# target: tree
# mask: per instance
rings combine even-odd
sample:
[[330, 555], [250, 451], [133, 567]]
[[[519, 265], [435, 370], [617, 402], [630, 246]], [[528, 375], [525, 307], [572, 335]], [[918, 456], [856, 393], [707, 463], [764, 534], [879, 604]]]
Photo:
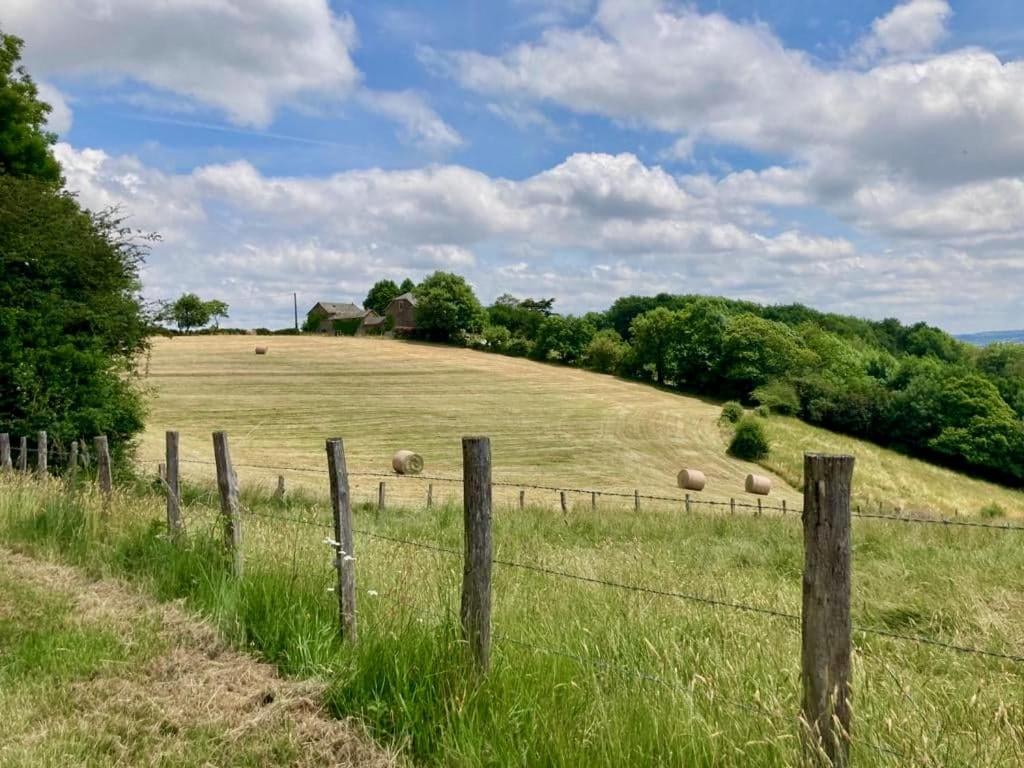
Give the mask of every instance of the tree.
[[23, 66], [19, 65], [23, 42], [20, 38], [0, 32], [0, 174], [23, 178], [30, 178], [58, 184], [61, 180], [60, 168], [50, 149], [56, 141], [56, 135], [45, 130], [46, 119], [51, 110], [49, 105], [39, 100], [37, 88]]
[[372, 286], [363, 302], [363, 308], [375, 311], [378, 315], [383, 315], [388, 305], [392, 300], [403, 292], [395, 282], [389, 279], [384, 279], [377, 282]]
[[634, 318], [630, 327], [633, 347], [640, 365], [653, 367], [657, 384], [664, 384], [665, 376], [669, 363], [669, 352], [671, 348], [674, 334], [678, 326], [679, 314], [664, 307], [657, 307]]
[[732, 318], [728, 321], [723, 338], [723, 354], [722, 365], [725, 378], [731, 382], [734, 393], [743, 397], [749, 396], [752, 390], [772, 380], [797, 377], [817, 363], [817, 356], [805, 346], [793, 329], [782, 323], [764, 319], [750, 313], [743, 313]]
[[567, 364], [574, 364], [581, 360], [595, 332], [594, 327], [579, 317], [551, 315], [544, 319], [538, 331], [533, 351], [533, 357], [544, 360], [555, 359]]
[[614, 373], [618, 371], [628, 351], [629, 347], [614, 330], [608, 329], [597, 332], [587, 346], [583, 356], [584, 364], [590, 369], [604, 373]]
[[163, 322], [170, 322], [176, 325], [179, 331], [186, 333], [193, 329], [203, 327], [209, 323], [211, 318], [208, 303], [203, 301], [199, 296], [193, 293], [186, 293], [174, 301], [166, 304], [158, 315], [158, 319]]
[[677, 386], [685, 384], [699, 390], [713, 389], [720, 381], [723, 340], [727, 321], [725, 312], [721, 301], [700, 297], [684, 309], [677, 317], [672, 329], [668, 363]]
[[526, 298], [518, 302], [518, 306], [525, 310], [537, 312], [546, 317], [552, 315], [555, 298], [539, 299]]
[[407, 277], [403, 281], [398, 287], [399, 295], [406, 293], [413, 292], [416, 286], [416, 285], [411, 279]]
[[225, 302], [220, 300], [210, 300], [205, 303], [205, 309], [216, 328], [219, 328], [219, 318], [228, 318], [229, 305]]
[[487, 317], [472, 289], [463, 277], [456, 274], [438, 271], [425, 278], [415, 289], [417, 332], [426, 338], [441, 341], [447, 341], [460, 338], [466, 334], [480, 332]]
[[134, 375], [137, 358], [146, 348], [150, 323], [138, 295], [138, 271], [146, 246], [114, 213], [92, 214], [81, 209], [75, 198], [51, 183], [0, 175], [0, 314], [0, 410], [9, 431], [26, 435], [45, 428], [54, 444], [67, 446], [74, 439], [106, 433], [116, 454], [143, 428], [143, 404]]

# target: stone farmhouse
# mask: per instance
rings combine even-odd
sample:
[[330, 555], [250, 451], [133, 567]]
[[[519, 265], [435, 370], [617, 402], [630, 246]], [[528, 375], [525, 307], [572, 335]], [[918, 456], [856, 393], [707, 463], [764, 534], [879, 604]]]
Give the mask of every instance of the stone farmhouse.
[[416, 300], [411, 292], [398, 296], [389, 303], [383, 317], [372, 310], [364, 309], [352, 303], [318, 302], [307, 313], [307, 327], [313, 327], [317, 333], [328, 335], [350, 335], [361, 336], [370, 333], [380, 333], [386, 330], [396, 330], [400, 332], [408, 332], [416, 328], [415, 310]]

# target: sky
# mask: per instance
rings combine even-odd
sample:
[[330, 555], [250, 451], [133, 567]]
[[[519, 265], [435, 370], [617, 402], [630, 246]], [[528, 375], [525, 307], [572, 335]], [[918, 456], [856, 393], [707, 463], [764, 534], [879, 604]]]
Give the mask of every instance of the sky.
[[934, 323], [956, 333], [1024, 326], [1024, 4], [1017, 0], [698, 0], [438, 0], [431, 2], [304, 0], [3, 0], [0, 28], [25, 39], [24, 61], [53, 110], [49, 118], [68, 185], [90, 209], [119, 206], [133, 227], [160, 234], [143, 270], [143, 294], [152, 301], [191, 291], [230, 303], [230, 326], [290, 326], [294, 291], [302, 315], [318, 300], [361, 302], [372, 282], [447, 270], [465, 275], [485, 304], [501, 294], [554, 298], [560, 312], [598, 311], [625, 294], [702, 293], [773, 303], [801, 302], [823, 310]]

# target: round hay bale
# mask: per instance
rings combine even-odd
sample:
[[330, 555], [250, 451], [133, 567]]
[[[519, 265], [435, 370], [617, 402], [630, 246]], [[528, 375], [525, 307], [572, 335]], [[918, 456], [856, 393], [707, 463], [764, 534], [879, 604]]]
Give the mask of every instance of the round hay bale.
[[698, 470], [692, 469], [684, 469], [678, 473], [677, 478], [678, 487], [687, 490], [698, 491], [702, 491], [706, 484], [706, 477], [704, 473]]
[[255, 355], [266, 355], [268, 351], [268, 348], [263, 346], [256, 346], [255, 349]]
[[745, 491], [748, 493], [766, 496], [770, 493], [772, 483], [771, 479], [765, 476], [753, 474], [748, 474], [745, 483]]
[[392, 467], [397, 474], [408, 475], [418, 474], [423, 471], [424, 463], [422, 457], [418, 454], [412, 451], [403, 449], [396, 452], [393, 457], [392, 462]]

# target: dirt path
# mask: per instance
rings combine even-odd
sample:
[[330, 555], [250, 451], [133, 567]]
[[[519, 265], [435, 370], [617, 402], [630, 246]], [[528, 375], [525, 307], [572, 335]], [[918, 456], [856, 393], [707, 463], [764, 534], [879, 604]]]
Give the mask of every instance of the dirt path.
[[227, 648], [214, 630], [175, 605], [157, 604], [113, 580], [92, 581], [74, 568], [40, 561], [0, 548], [0, 715], [6, 727], [0, 750], [0, 765], [260, 765], [384, 767], [398, 764], [396, 758], [374, 744], [357, 724], [331, 718], [320, 706], [322, 690], [315, 684], [282, 680], [272, 667]]

